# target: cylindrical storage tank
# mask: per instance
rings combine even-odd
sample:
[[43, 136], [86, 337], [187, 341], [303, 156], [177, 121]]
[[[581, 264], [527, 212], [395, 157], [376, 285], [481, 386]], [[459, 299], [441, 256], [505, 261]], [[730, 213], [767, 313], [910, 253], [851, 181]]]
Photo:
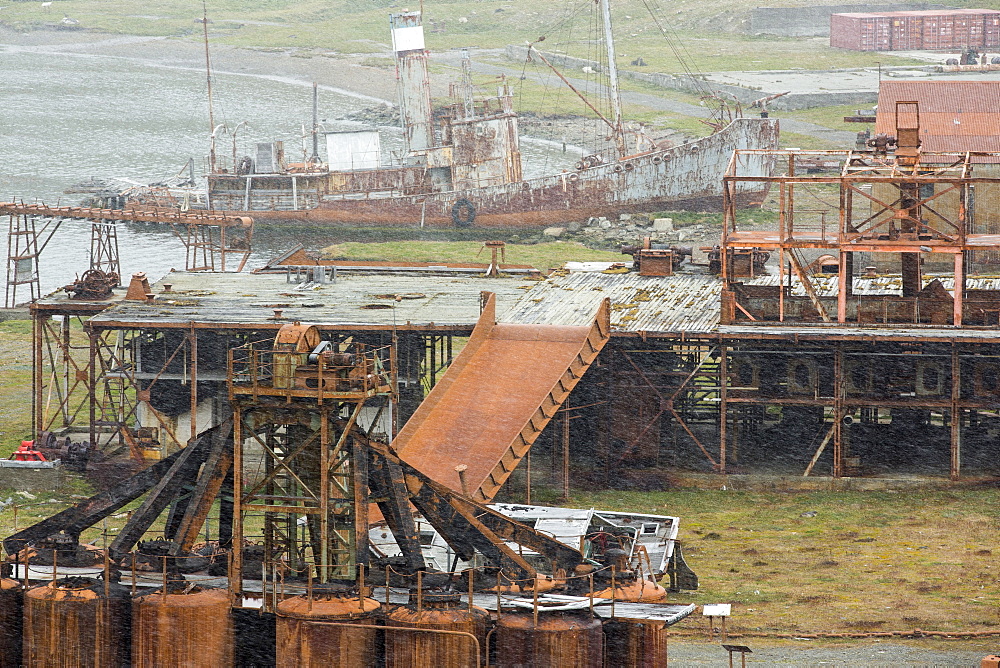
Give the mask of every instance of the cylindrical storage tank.
[[[385, 638], [386, 668], [475, 668], [487, 658], [486, 636], [490, 618], [489, 613], [480, 608], [470, 608], [461, 602], [461, 597], [455, 593], [428, 592], [423, 594], [419, 607], [412, 598], [410, 605], [398, 607], [385, 615]], [[449, 633], [435, 633], [430, 631], [444, 631], [468, 634], [474, 637], [476, 642], [467, 635], [453, 635]], [[417, 631], [394, 631], [390, 628], [421, 629]]]
[[68, 577], [28, 590], [24, 596], [23, 634], [23, 664], [28, 668], [63, 668], [70, 665], [76, 668], [119, 668], [130, 663], [130, 603], [127, 589], [116, 584], [108, 584], [105, 597], [105, 582], [90, 578]]
[[500, 614], [496, 631], [497, 653], [497, 667], [502, 668], [560, 668], [568, 665], [577, 668], [601, 668], [603, 664], [603, 634], [601, 622], [585, 612], [539, 612], [537, 625], [532, 613]]
[[22, 645], [23, 592], [19, 582], [9, 578], [2, 578], [0, 582], [0, 668], [17, 668], [21, 665]]
[[276, 668], [368, 668], [377, 662], [377, 624], [374, 616], [380, 606], [377, 600], [344, 594], [313, 595], [313, 599], [299, 595], [282, 601], [276, 607]]
[[132, 639], [132, 653], [133, 667], [232, 666], [233, 628], [230, 597], [226, 590], [195, 588], [186, 593], [163, 593], [159, 591], [136, 597], [133, 602]]
[[605, 665], [626, 668], [667, 668], [667, 651], [668, 633], [666, 625], [626, 621], [618, 619], [613, 619], [604, 623], [605, 643]]

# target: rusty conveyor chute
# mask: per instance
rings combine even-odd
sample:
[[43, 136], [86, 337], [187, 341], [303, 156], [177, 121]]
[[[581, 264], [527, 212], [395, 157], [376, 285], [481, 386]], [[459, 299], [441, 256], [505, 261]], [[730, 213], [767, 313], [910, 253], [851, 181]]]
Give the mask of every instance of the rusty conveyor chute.
[[610, 336], [610, 304], [605, 298], [590, 326], [496, 324], [495, 297], [490, 294], [468, 343], [392, 442], [402, 459], [434, 480], [458, 491], [464, 491], [456, 466], [466, 466], [465, 478], [470, 496], [479, 501], [490, 501], [527, 452], [598, 355]]

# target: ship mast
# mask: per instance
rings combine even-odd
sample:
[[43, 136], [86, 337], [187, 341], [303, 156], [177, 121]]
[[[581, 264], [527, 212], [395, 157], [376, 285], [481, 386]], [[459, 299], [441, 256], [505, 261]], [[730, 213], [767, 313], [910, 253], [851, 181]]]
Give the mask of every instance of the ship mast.
[[612, 114], [614, 137], [619, 156], [623, 157], [627, 152], [623, 125], [619, 83], [610, 10], [610, 0], [598, 0], [603, 16], [605, 35], [605, 42], [607, 53], [609, 83], [611, 91]]
[[206, 66], [207, 89], [209, 120], [211, 135], [210, 163], [209, 168], [211, 173], [215, 173], [216, 169], [215, 134], [216, 126], [214, 122], [214, 109], [212, 93], [212, 86], [211, 69], [207, 23], [207, 3], [203, 0], [203, 27], [205, 58]]

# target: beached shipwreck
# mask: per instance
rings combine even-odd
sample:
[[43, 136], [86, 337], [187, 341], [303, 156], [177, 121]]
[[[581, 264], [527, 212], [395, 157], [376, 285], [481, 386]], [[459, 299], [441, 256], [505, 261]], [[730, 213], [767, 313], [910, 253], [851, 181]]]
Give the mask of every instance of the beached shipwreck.
[[[573, 169], [532, 179], [523, 177], [517, 115], [513, 109], [511, 89], [504, 82], [494, 97], [474, 98], [467, 53], [463, 59], [463, 80], [457, 91], [456, 102], [441, 110], [433, 109], [428, 82], [428, 58], [419, 12], [393, 14], [390, 19], [397, 74], [404, 147], [401, 158], [386, 160], [377, 130], [327, 133], [327, 162], [320, 162], [316, 139], [311, 159], [297, 163], [286, 162], [282, 142], [258, 143], [254, 156], [235, 156], [231, 165], [222, 166], [213, 159], [208, 180], [208, 206], [212, 209], [252, 214], [259, 221], [368, 224], [418, 224], [436, 226], [540, 227], [598, 216], [677, 209], [718, 210], [721, 205], [721, 176], [736, 150], [776, 149], [779, 123], [771, 118], [737, 118], [710, 136], [674, 147], [624, 129], [611, 39], [607, 39], [613, 114], [604, 120], [614, 148], [582, 157]], [[768, 177], [772, 170], [767, 156], [742, 153], [740, 170]], [[762, 200], [767, 184], [747, 182], [736, 193], [737, 205], [747, 205]]]

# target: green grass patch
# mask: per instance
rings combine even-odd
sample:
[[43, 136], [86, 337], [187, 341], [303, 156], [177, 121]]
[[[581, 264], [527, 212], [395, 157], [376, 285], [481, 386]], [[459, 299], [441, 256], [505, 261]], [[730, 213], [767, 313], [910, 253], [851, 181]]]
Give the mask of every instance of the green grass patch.
[[[396, 241], [380, 243], [346, 242], [323, 248], [324, 256], [336, 259], [429, 262], [489, 262], [489, 250], [480, 252], [483, 243], [467, 241]], [[529, 265], [543, 270], [561, 266], [568, 261], [621, 261], [621, 253], [589, 249], [576, 242], [545, 242], [534, 244], [508, 244], [506, 248], [506, 263]]]
[[843, 119], [847, 116], [855, 116], [857, 111], [866, 107], [864, 105], [840, 105], [792, 111], [781, 111], [779, 117], [810, 122], [830, 129], [857, 132], [869, 128], [874, 130], [874, 124], [845, 123]]
[[780, 148], [797, 148], [807, 150], [828, 150], [843, 149], [844, 147], [824, 139], [805, 134], [782, 131], [779, 140]]
[[700, 590], [672, 595], [673, 602], [707, 603], [728, 602], [735, 604], [730, 631], [762, 629], [779, 632], [842, 631], [861, 628], [884, 630], [974, 630], [1000, 622], [995, 613], [984, 620], [984, 606], [1000, 604], [993, 582], [993, 545], [1000, 502], [1000, 489], [888, 492], [814, 492], [778, 493], [685, 489], [652, 492], [573, 490], [571, 505], [680, 516], [680, 536], [688, 564], [700, 575]]
[[27, 320], [9, 320], [0, 323], [0, 458], [7, 458], [20, 444], [21, 440], [30, 438], [31, 423], [32, 351], [32, 322]]

